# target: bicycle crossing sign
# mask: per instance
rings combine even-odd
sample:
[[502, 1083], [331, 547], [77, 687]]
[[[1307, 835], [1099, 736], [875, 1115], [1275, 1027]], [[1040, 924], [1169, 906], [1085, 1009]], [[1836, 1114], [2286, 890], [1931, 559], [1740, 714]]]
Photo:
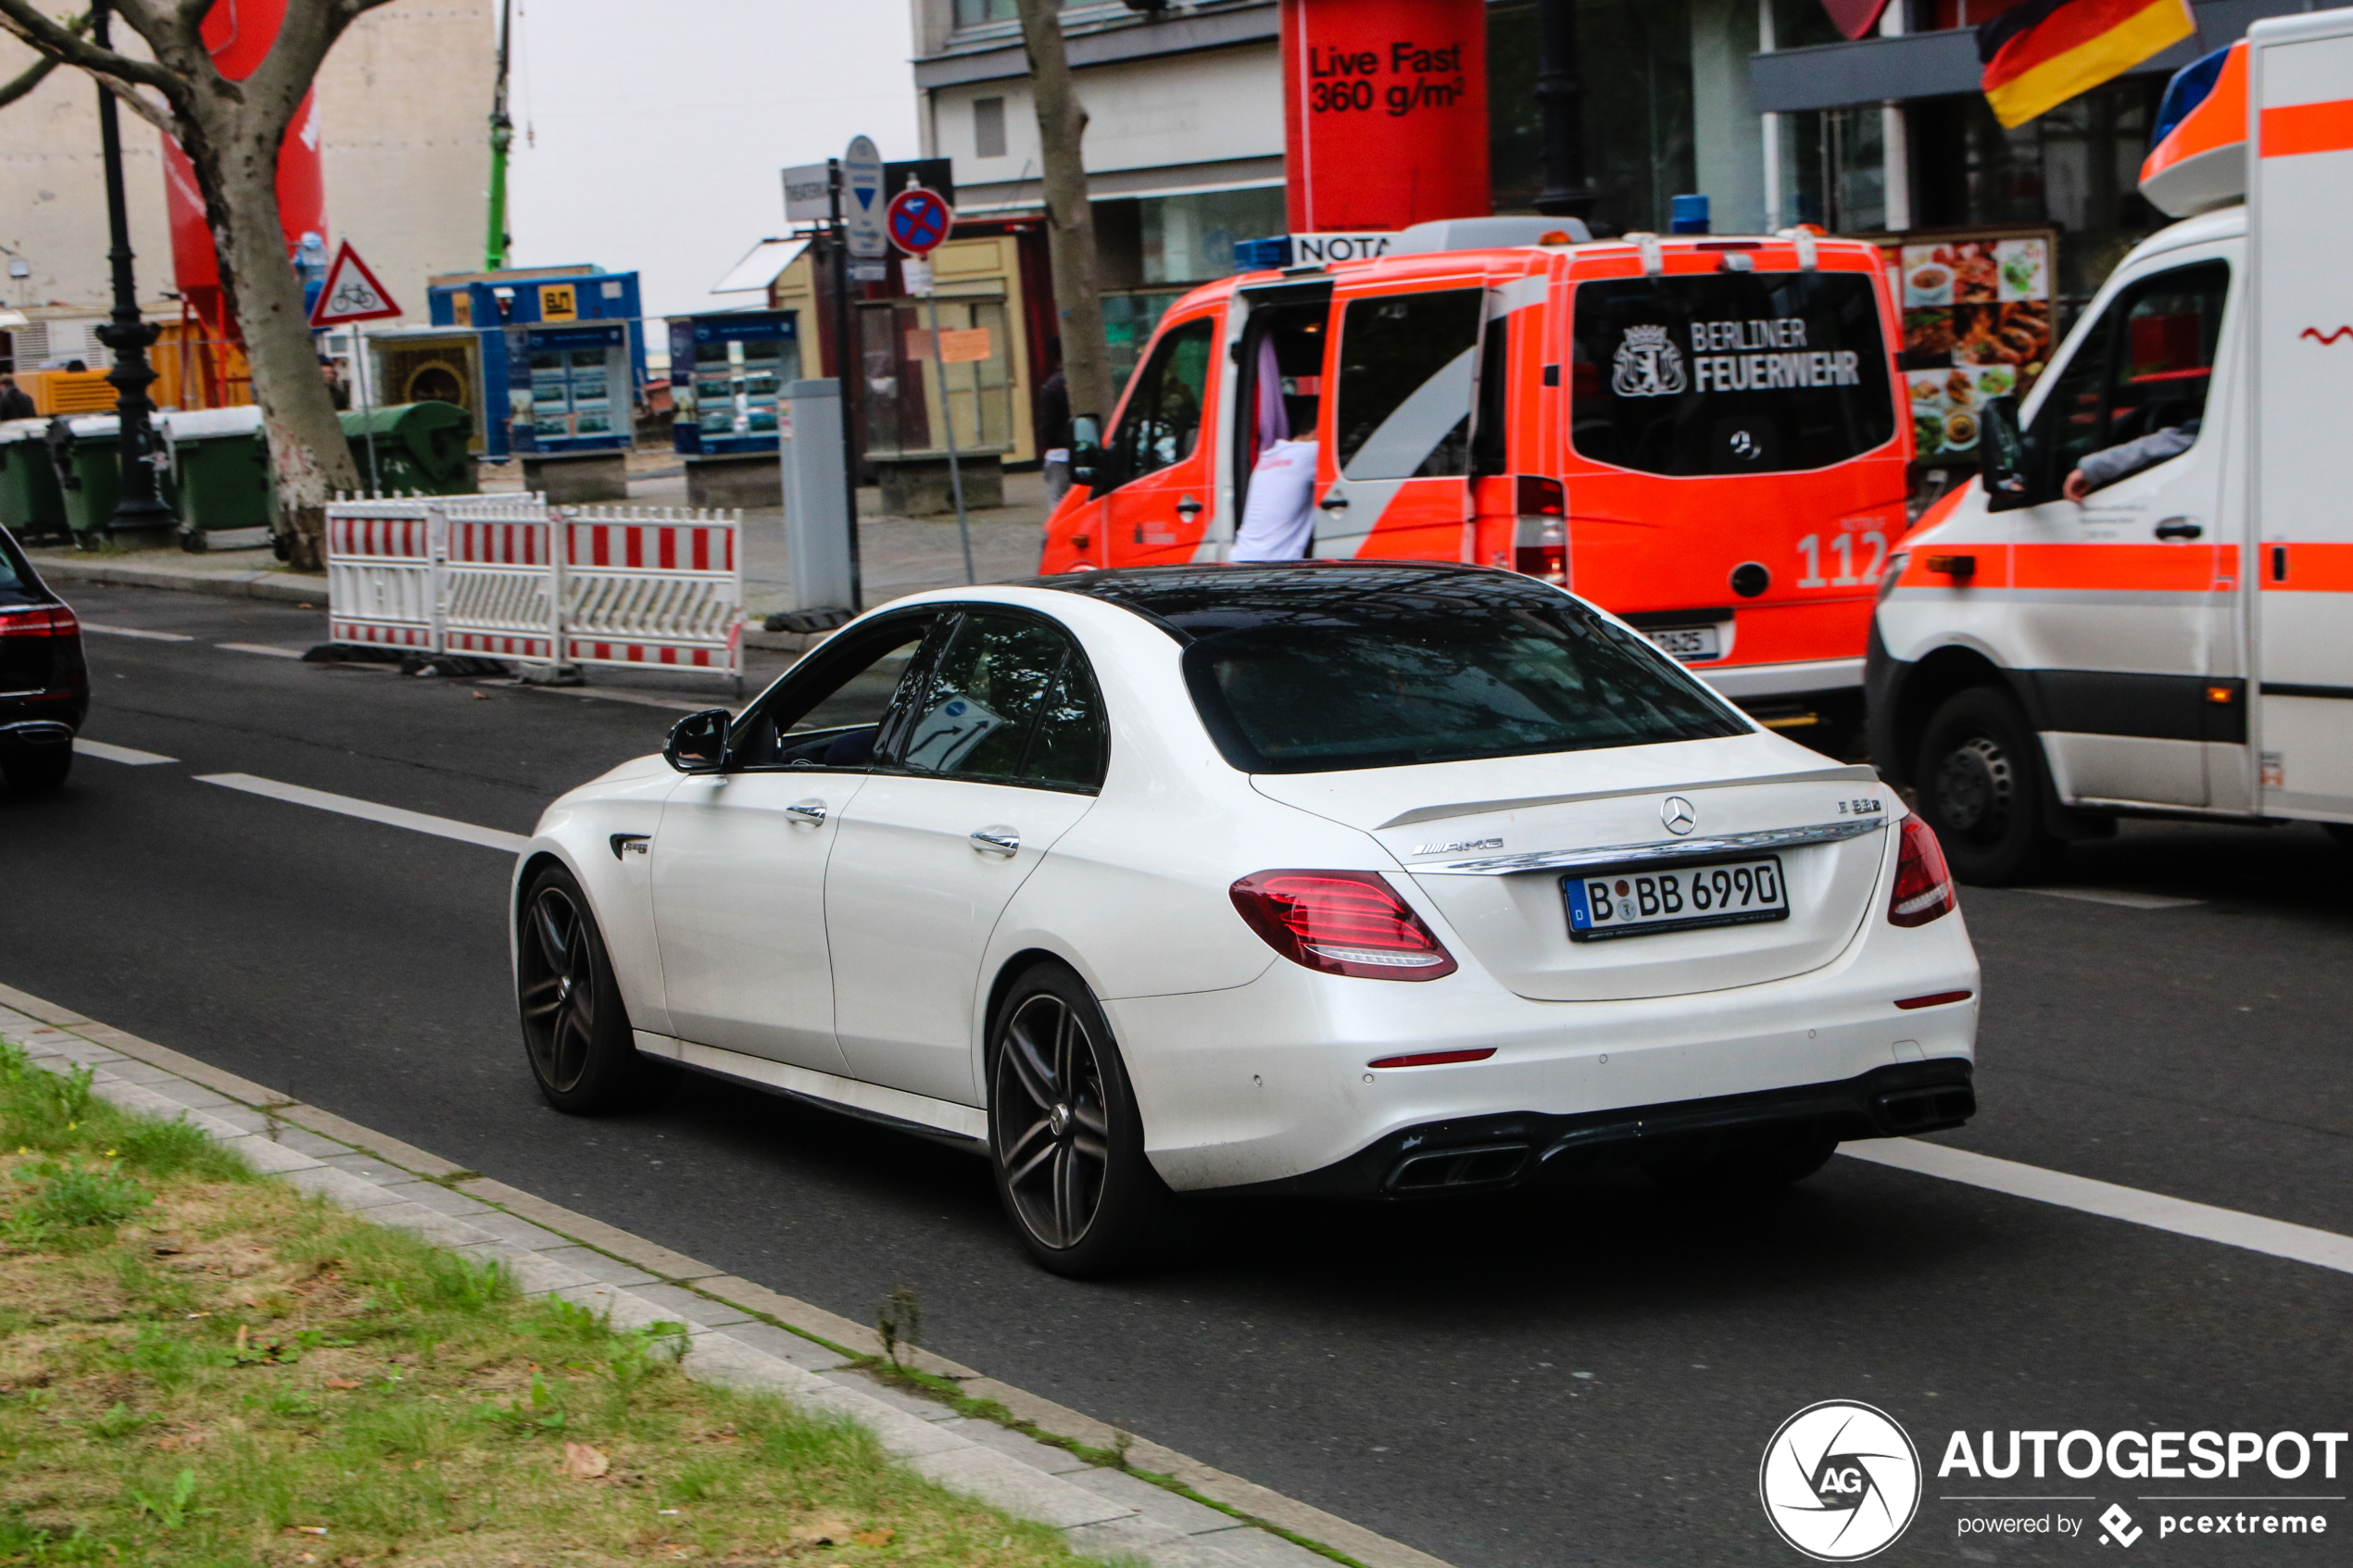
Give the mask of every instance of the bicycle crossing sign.
[[887, 226], [891, 243], [903, 252], [918, 257], [927, 257], [947, 239], [954, 217], [952, 209], [937, 193], [919, 185], [911, 185], [892, 197], [887, 211]]
[[403, 312], [346, 240], [340, 244], [308, 320], [313, 330], [368, 320], [399, 317]]

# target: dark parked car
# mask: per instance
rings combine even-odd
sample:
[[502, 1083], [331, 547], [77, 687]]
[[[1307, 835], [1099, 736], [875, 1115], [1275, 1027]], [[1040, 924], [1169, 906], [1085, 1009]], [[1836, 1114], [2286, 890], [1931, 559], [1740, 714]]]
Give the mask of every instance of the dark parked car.
[[71, 609], [40, 581], [10, 534], [0, 529], [0, 771], [13, 789], [29, 792], [55, 788], [65, 780], [72, 764], [72, 740], [87, 716], [90, 690], [79, 623]]

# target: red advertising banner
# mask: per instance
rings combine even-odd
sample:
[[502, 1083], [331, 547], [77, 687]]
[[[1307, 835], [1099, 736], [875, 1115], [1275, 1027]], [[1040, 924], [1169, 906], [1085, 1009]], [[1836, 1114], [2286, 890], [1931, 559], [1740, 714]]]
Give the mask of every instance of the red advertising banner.
[[[165, 187], [177, 290], [217, 335], [233, 336], [213, 240], [192, 164], [172, 137], [163, 136]], [[277, 195], [289, 257], [306, 231], [326, 237], [323, 178], [314, 91], [307, 92], [288, 128], [279, 157]], [[243, 81], [258, 69], [274, 43], [288, 0], [216, 0], [201, 26], [201, 35], [219, 70], [232, 81]]]
[[1484, 0], [1283, 0], [1281, 17], [1286, 121], [1289, 228], [1294, 232], [1399, 230], [1419, 221], [1486, 215], [1491, 210]]

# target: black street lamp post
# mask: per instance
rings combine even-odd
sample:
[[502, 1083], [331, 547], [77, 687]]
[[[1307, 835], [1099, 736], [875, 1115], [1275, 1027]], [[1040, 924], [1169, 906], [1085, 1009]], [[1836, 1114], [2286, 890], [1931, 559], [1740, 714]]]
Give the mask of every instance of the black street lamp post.
[[1542, 114], [1543, 188], [1535, 204], [1544, 215], [1590, 219], [1596, 200], [1582, 158], [1582, 123], [1583, 95], [1573, 0], [1539, 0], [1539, 73], [1537, 94]]
[[[110, 535], [120, 543], [151, 547], [164, 544], [179, 521], [160, 497], [155, 463], [156, 441], [146, 387], [156, 379], [145, 352], [157, 341], [160, 330], [142, 319], [136, 302], [132, 251], [130, 245], [118, 113], [113, 93], [102, 83], [97, 92], [109, 225], [113, 298], [112, 320], [97, 329], [96, 336], [115, 356], [107, 379], [117, 389], [120, 433], [120, 483], [117, 506], [109, 525]], [[93, 40], [101, 50], [110, 46], [107, 0], [99, 0], [93, 14]]]

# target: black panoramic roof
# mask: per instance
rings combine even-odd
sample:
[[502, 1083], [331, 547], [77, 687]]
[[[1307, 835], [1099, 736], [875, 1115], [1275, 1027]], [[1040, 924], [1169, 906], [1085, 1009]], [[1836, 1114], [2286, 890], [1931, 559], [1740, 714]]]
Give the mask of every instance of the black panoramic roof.
[[1360, 626], [1386, 620], [1485, 618], [1514, 610], [1559, 611], [1576, 607], [1560, 590], [1518, 573], [1439, 562], [1319, 561], [1231, 565], [1211, 564], [1109, 570], [1036, 578], [1021, 584], [1085, 596], [1117, 604], [1160, 624], [1185, 643], [1220, 633], [1274, 624]]

